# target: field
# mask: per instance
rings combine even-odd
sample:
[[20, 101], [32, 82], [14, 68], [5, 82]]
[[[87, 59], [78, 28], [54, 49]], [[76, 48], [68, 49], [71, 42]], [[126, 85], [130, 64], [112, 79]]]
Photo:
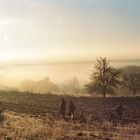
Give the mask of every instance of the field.
[[[0, 139], [3, 140], [140, 140], [140, 98], [138, 97], [132, 98], [134, 97], [115, 97], [101, 98], [81, 97], [67, 96], [63, 96], [65, 99], [68, 105], [71, 100], [75, 103], [76, 106], [75, 119], [73, 120], [68, 119], [68, 114], [65, 120], [60, 117], [59, 112], [59, 107], [62, 96], [48, 94], [48, 95], [35, 94], [29, 93], [7, 92], [0, 92], [0, 99], [1, 103], [0, 107], [3, 111], [1, 116]], [[116, 108], [121, 102], [126, 109], [123, 115], [123, 120], [121, 121], [116, 119], [110, 120], [110, 115], [112, 114], [116, 117], [115, 110]], [[80, 115], [83, 114], [86, 122], [81, 121]]]

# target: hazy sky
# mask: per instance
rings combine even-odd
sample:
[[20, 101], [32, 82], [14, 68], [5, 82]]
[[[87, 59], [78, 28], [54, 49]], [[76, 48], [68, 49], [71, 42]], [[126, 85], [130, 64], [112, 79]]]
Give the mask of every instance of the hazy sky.
[[48, 62], [53, 61], [77, 61], [92, 60], [99, 56], [106, 56], [112, 59], [140, 59], [140, 0], [0, 0], [0, 63], [7, 63], [40, 62], [44, 61]]

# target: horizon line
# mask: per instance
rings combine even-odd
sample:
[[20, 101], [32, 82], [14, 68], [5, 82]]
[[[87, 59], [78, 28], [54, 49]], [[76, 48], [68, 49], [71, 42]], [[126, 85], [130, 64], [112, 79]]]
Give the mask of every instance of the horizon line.
[[[51, 65], [60, 64], [64, 64], [79, 63], [93, 63], [97, 60], [95, 59], [91, 60], [80, 60], [82, 61], [78, 60], [73, 61], [75, 60], [68, 61], [70, 60], [66, 61], [44, 61], [46, 60], [41, 61], [29, 62], [15, 62], [11, 63], [13, 62], [9, 63], [0, 63], [0, 65], [5, 66], [23, 66], [38, 65]], [[109, 62], [140, 62], [140, 59], [107, 59], [111, 61]]]

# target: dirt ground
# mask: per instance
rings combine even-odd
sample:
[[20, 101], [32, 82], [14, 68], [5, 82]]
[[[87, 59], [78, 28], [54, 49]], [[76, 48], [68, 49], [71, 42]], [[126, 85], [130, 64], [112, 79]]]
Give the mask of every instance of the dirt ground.
[[[62, 119], [59, 114], [59, 108], [60, 100], [62, 96], [54, 95], [46, 95], [26, 93], [14, 93], [6, 92], [4, 93], [0, 93], [0, 99], [1, 103], [0, 107], [2, 112], [1, 118], [0, 137], [1, 140], [140, 140], [140, 98], [138, 97], [132, 98], [134, 97], [117, 97], [101, 98], [79, 97], [63, 96], [65, 99], [68, 107], [70, 101], [74, 102], [76, 106], [75, 119], [73, 120], [68, 119], [68, 114], [66, 119]], [[109, 116], [113, 113], [116, 117], [115, 109], [121, 102], [126, 109], [126, 110], [123, 114], [123, 120], [117, 120], [115, 117], [112, 121]], [[80, 116], [83, 113], [86, 122], [82, 122]]]

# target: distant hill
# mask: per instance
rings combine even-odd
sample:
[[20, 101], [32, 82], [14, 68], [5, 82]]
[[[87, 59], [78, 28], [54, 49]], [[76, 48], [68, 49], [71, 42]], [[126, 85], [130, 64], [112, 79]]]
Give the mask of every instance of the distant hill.
[[140, 73], [140, 66], [128, 66], [121, 68], [121, 71], [124, 73]]

